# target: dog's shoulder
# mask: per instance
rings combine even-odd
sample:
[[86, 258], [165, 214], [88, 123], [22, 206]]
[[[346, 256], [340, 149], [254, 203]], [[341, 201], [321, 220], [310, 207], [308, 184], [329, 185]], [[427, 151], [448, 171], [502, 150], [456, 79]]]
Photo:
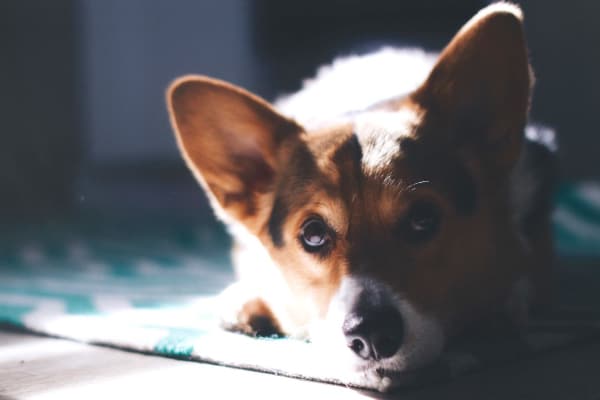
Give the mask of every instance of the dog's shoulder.
[[408, 94], [413, 91], [427, 78], [437, 57], [437, 53], [430, 53], [418, 48], [400, 48], [384, 47], [377, 51], [363, 55], [352, 55], [338, 58], [328, 65], [321, 66], [314, 77], [304, 80], [301, 90], [295, 93], [279, 97], [275, 103], [276, 108], [284, 114], [295, 119], [304, 126], [309, 128], [333, 121], [351, 113], [364, 110], [380, 102]]

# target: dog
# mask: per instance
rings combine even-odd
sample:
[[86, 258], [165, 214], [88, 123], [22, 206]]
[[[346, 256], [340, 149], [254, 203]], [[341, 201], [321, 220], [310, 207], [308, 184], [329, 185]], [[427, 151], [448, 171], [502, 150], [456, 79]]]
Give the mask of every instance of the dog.
[[372, 55], [343, 58], [324, 68], [297, 93], [278, 100], [274, 105], [232, 84], [202, 76], [183, 76], [168, 88], [167, 101], [171, 122], [182, 157], [203, 188], [217, 216], [226, 224], [234, 239], [233, 260], [239, 280], [222, 293], [224, 327], [251, 335], [285, 335], [327, 344], [326, 349], [364, 375], [365, 382], [383, 381], [425, 367], [438, 358], [451, 338], [492, 315], [505, 314], [517, 325], [524, 324], [531, 306], [547, 302], [551, 289], [553, 246], [550, 221], [553, 176], [552, 131], [527, 124], [533, 81], [520, 8], [508, 3], [495, 3], [483, 9], [467, 22], [438, 56], [415, 50], [384, 49]]

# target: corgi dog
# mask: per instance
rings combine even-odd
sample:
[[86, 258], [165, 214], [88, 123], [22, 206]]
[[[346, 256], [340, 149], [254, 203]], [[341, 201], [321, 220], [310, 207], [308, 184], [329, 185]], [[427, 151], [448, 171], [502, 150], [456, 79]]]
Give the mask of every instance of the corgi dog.
[[550, 130], [526, 125], [534, 76], [529, 64], [521, 10], [513, 4], [497, 3], [484, 8], [465, 24], [438, 56], [415, 50], [386, 49], [370, 55], [344, 58], [320, 70], [316, 78], [306, 82], [303, 89], [272, 104], [232, 84], [202, 76], [183, 76], [168, 88], [167, 99], [171, 122], [182, 156], [205, 191], [217, 216], [227, 225], [234, 239], [233, 260], [239, 280], [223, 292], [225, 328], [253, 335], [287, 335], [321, 343], [370, 380], [386, 379], [427, 366], [439, 357], [450, 339], [487, 317], [503, 313], [522, 325], [531, 305], [545, 301], [549, 294], [553, 248], [550, 224], [552, 181]]

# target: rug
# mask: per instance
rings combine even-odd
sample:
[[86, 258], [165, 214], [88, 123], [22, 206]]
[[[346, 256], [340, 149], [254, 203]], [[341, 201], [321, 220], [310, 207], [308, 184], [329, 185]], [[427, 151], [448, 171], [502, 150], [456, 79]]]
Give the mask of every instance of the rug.
[[[352, 371], [342, 371], [321, 358], [319, 349], [304, 341], [282, 338], [253, 338], [221, 330], [218, 326], [216, 295], [233, 280], [228, 253], [228, 239], [223, 229], [213, 224], [200, 224], [193, 220], [172, 218], [123, 218], [119, 220], [90, 215], [77, 217], [77, 222], [60, 222], [21, 228], [1, 237], [0, 260], [0, 322], [36, 333], [170, 357], [193, 360], [369, 389], [385, 390], [384, 386], [365, 386], [363, 379]], [[596, 320], [576, 318], [563, 313], [533, 323], [526, 338], [517, 346], [504, 343], [484, 344], [471, 343], [465, 347], [450, 350], [427, 373], [405, 380], [408, 385], [451, 376], [597, 336], [600, 326]], [[562, 256], [600, 258], [600, 185], [589, 183], [561, 188], [554, 222], [559, 251]]]

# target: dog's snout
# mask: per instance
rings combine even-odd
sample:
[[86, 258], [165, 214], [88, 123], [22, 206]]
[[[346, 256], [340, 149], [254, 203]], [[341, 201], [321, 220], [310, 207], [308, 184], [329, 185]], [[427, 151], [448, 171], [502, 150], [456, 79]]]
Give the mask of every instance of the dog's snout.
[[366, 310], [362, 312], [352, 312], [346, 318], [343, 324], [342, 329], [346, 339], [348, 347], [360, 357], [366, 360], [378, 360], [390, 357], [395, 354], [400, 347], [403, 340], [404, 330], [402, 318], [398, 310], [392, 306], [387, 306], [376, 309]]

